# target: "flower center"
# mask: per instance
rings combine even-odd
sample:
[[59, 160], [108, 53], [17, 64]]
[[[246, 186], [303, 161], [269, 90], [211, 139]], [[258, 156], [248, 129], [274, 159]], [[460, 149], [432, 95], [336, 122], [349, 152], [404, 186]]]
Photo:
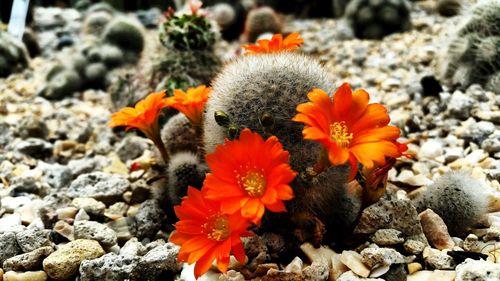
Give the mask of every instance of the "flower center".
[[353, 134], [348, 132], [348, 129], [345, 122], [341, 121], [342, 122], [335, 122], [332, 124], [330, 124], [330, 139], [338, 145], [345, 148], [349, 146], [350, 142], [353, 138]]
[[217, 241], [223, 241], [229, 238], [230, 234], [230, 227], [229, 222], [227, 216], [217, 214], [208, 219], [210, 220], [202, 226], [206, 232], [208, 238]]
[[244, 189], [247, 193], [249, 195], [253, 197], [257, 197], [263, 195], [266, 188], [266, 180], [263, 174], [258, 172], [252, 171], [251, 171], [246, 174], [246, 176], [241, 179], [241, 183]]

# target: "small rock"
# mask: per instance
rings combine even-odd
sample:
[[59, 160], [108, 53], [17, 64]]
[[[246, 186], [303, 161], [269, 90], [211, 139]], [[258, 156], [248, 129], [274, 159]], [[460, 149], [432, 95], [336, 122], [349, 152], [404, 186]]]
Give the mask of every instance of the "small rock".
[[372, 268], [379, 266], [405, 263], [406, 261], [405, 257], [401, 254], [395, 250], [390, 248], [365, 248], [361, 253], [363, 263], [367, 265]]
[[47, 247], [42, 247], [31, 252], [15, 256], [8, 259], [4, 261], [3, 265], [3, 269], [7, 271], [31, 271], [38, 270], [42, 269], [42, 263], [43, 259], [49, 255], [54, 251], [52, 247], [46, 246]]
[[46, 164], [41, 166], [44, 173], [44, 181], [54, 188], [58, 190], [69, 185], [72, 179], [72, 174], [70, 169], [66, 166], [58, 164]]
[[103, 215], [106, 205], [103, 203], [93, 198], [75, 198], [71, 203], [71, 205], [79, 209], [83, 209], [86, 213], [97, 216]]
[[75, 216], [75, 222], [78, 221], [86, 221], [90, 220], [90, 217], [84, 209], [79, 209], [78, 213]]
[[374, 243], [380, 246], [385, 246], [396, 245], [404, 242], [404, 238], [403, 237], [402, 232], [399, 231], [394, 229], [379, 229], [373, 234], [371, 238]]
[[160, 276], [162, 272], [167, 271], [173, 272], [177, 272], [181, 270], [182, 266], [181, 264], [177, 263], [177, 258], [180, 248], [176, 245], [170, 242], [160, 246], [156, 247], [143, 256], [139, 262], [137, 269], [133, 274], [139, 280], [149, 280], [153, 281]]
[[494, 153], [500, 152], [500, 134], [493, 134], [482, 142], [481, 144], [481, 148], [487, 152], [491, 154], [496, 154]]
[[431, 160], [442, 155], [443, 155], [443, 144], [439, 141], [432, 139], [431, 139], [422, 144], [420, 149], [418, 153], [418, 158], [421, 159], [429, 159]]
[[111, 221], [107, 223], [108, 227], [115, 231], [117, 238], [118, 241], [122, 242], [127, 241], [133, 237], [130, 231], [130, 229], [134, 223], [132, 218], [127, 217], [123, 217], [113, 221]]
[[55, 211], [59, 220], [72, 219], [75, 217], [77, 212], [78, 212], [78, 208], [72, 207], [62, 207], [64, 208], [60, 208]]
[[470, 113], [474, 102], [471, 98], [465, 95], [459, 91], [455, 91], [452, 95], [449, 102], [448, 102], [447, 106], [450, 116], [461, 120], [464, 120], [470, 117]]
[[15, 192], [23, 192], [36, 194], [40, 194], [41, 190], [40, 186], [33, 177], [29, 176], [21, 176], [13, 179], [10, 186], [14, 191]]
[[377, 278], [362, 278], [353, 273], [353, 271], [348, 271], [344, 273], [335, 281], [384, 281], [383, 279]]
[[121, 217], [124, 217], [127, 211], [129, 206], [126, 203], [122, 202], [117, 202], [109, 207], [104, 213], [105, 216], [113, 220], [115, 220]]
[[17, 143], [14, 148], [16, 151], [34, 158], [40, 159], [51, 156], [53, 152], [53, 145], [50, 143], [40, 139], [32, 138], [27, 139]]
[[77, 179], [72, 182], [67, 192], [67, 195], [74, 198], [83, 197], [89, 197], [101, 201], [106, 204], [112, 204], [121, 200], [122, 195], [130, 186], [130, 182], [120, 175], [109, 174], [101, 172], [92, 172], [94, 173], [80, 175]]
[[456, 268], [456, 281], [482, 280], [489, 281], [500, 280], [500, 264], [489, 262], [482, 260], [478, 260], [466, 259], [463, 263], [459, 264]]
[[328, 280], [330, 269], [327, 263], [319, 262], [313, 262], [311, 265], [306, 267], [302, 272], [303, 276], [304, 276], [305, 280], [316, 281], [324, 281]]
[[14, 232], [0, 232], [0, 264], [3, 264], [4, 261], [18, 254], [21, 250], [17, 244], [16, 235]]
[[105, 225], [94, 221], [77, 221], [74, 225], [74, 235], [75, 239], [84, 239], [95, 240], [99, 242], [103, 247], [108, 248], [116, 244], [117, 242], [117, 238], [116, 234], [112, 229]]
[[430, 209], [426, 209], [426, 210], [420, 213], [419, 215], [424, 233], [430, 244], [440, 250], [445, 249], [452, 249], [455, 245], [449, 233], [446, 225], [440, 216]]
[[422, 242], [410, 239], [403, 244], [404, 248], [409, 254], [418, 255], [423, 252], [423, 251], [426, 246], [426, 244], [422, 243]]
[[423, 268], [421, 264], [417, 262], [412, 262], [414, 263], [409, 263], [408, 266], [407, 264], [408, 272], [410, 275], [422, 269]]
[[50, 244], [49, 236], [49, 232], [45, 230], [35, 227], [33, 228], [29, 228], [20, 232], [16, 233], [16, 239], [18, 244], [24, 253], [32, 252], [33, 251], [44, 246], [49, 246]]
[[138, 240], [138, 239], [134, 237], [126, 242], [120, 250], [120, 255], [125, 256], [141, 256], [145, 254], [147, 250], [146, 249]]
[[[4, 217], [0, 218], [0, 232], [12, 231], [12, 230], [17, 228], [17, 227], [21, 226], [21, 216], [19, 213], [15, 213], [11, 215], [4, 215]], [[3, 248], [1, 247], [0, 247], [1, 250]]]
[[1, 204], [2, 207], [8, 212], [14, 212], [18, 210], [21, 207], [30, 203], [32, 200], [31, 198], [27, 196], [23, 196], [13, 197], [7, 196], [9, 197], [5, 197], [0, 200]]
[[70, 170], [72, 174], [73, 178], [75, 178], [83, 174], [91, 173], [95, 168], [97, 166], [97, 162], [95, 159], [91, 158], [84, 158], [82, 159], [73, 159], [68, 162], [68, 167]]
[[116, 152], [119, 157], [121, 161], [125, 162], [139, 157], [144, 153], [144, 151], [148, 149], [147, 139], [138, 136], [128, 135], [119, 143], [116, 149]]
[[47, 279], [47, 274], [43, 271], [20, 272], [19, 272], [9, 271], [5, 273], [3, 277], [3, 281], [46, 281]]
[[234, 270], [230, 270], [225, 274], [221, 275], [217, 281], [245, 281], [245, 279], [243, 275], [241, 273]]
[[425, 258], [425, 262], [430, 266], [435, 269], [444, 270], [450, 270], [455, 268], [455, 263], [453, 259], [453, 258], [446, 254], [442, 253], [438, 254], [429, 256]]
[[340, 260], [341, 262], [355, 273], [360, 276], [364, 277], [368, 277], [370, 273], [370, 269], [362, 262], [362, 256], [356, 252], [354, 251], [343, 251], [341, 255]]
[[104, 255], [104, 251], [97, 241], [92, 240], [78, 239], [62, 246], [56, 251], [47, 257], [43, 262], [44, 271], [53, 279], [58, 280], [66, 280], [74, 276], [78, 271], [80, 264], [83, 260], [89, 259], [91, 260]]
[[135, 226], [134, 228], [136, 232], [135, 235], [140, 239], [153, 236], [159, 231], [161, 227], [164, 223], [165, 214], [157, 200], [151, 199], [143, 202], [140, 207], [135, 217]]
[[136, 268], [140, 258], [136, 256], [123, 256], [112, 253], [107, 254], [94, 260], [83, 260], [79, 269], [81, 281], [108, 280], [128, 280], [129, 277]]
[[299, 257], [296, 257], [285, 267], [284, 271], [287, 272], [301, 273], [302, 272], [303, 262]]
[[455, 271], [443, 270], [436, 270], [432, 271], [426, 270], [421, 270], [407, 276], [407, 281], [435, 281], [433, 280], [440, 281], [455, 281], [455, 277], [456, 275]]

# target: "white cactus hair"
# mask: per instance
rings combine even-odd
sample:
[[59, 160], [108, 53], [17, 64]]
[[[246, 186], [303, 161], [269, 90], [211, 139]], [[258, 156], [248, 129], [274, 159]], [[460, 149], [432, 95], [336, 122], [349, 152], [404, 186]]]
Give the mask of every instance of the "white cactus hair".
[[[295, 109], [297, 105], [308, 101], [307, 94], [314, 88], [320, 88], [331, 94], [335, 88], [332, 77], [317, 61], [299, 53], [291, 52], [279, 52], [279, 53], [242, 56], [225, 66], [212, 83], [212, 92], [207, 103], [204, 121], [204, 146], [207, 153], [214, 151], [216, 145], [223, 143], [227, 135], [227, 129], [218, 125], [215, 121], [214, 116], [215, 111], [222, 111], [228, 114], [232, 122], [243, 128], [248, 128], [259, 133], [263, 136], [267, 133], [277, 136], [283, 144], [285, 149], [290, 151], [292, 167], [297, 170], [303, 169], [314, 161], [319, 147], [316, 143], [302, 140], [302, 132], [303, 125], [291, 120], [297, 113]], [[270, 131], [265, 132], [259, 122], [259, 116], [264, 112], [271, 114], [275, 121], [275, 126]]]

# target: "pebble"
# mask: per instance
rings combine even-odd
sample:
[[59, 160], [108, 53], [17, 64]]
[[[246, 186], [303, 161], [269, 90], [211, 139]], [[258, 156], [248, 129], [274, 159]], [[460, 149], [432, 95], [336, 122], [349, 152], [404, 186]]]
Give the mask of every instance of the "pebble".
[[487, 262], [482, 260], [478, 260], [466, 259], [464, 263], [459, 264], [456, 268], [456, 281], [482, 280], [489, 281], [500, 280], [500, 264], [496, 263]]
[[8, 271], [7, 273], [6, 271], [3, 277], [3, 281], [46, 281], [48, 277], [47, 278], [47, 274], [43, 271], [39, 271], [21, 272]]
[[358, 276], [352, 271], [348, 271], [339, 276], [341, 277], [335, 280], [338, 281], [385, 281], [384, 279], [376, 278], [363, 278]]
[[8, 259], [3, 262], [3, 269], [7, 271], [34, 271], [42, 269], [42, 263], [43, 259], [49, 255], [54, 251], [52, 247], [46, 246], [47, 247], [42, 247], [30, 252], [15, 256]]
[[406, 241], [405, 242], [403, 245], [404, 248], [409, 254], [418, 255], [423, 252], [423, 251], [426, 246], [427, 245], [422, 242], [418, 241], [410, 239]]
[[2, 216], [4, 217], [0, 218], [0, 232], [6, 231], [10, 231], [15, 228], [21, 226], [21, 216], [19, 213], [15, 213], [11, 215]]
[[420, 213], [419, 215], [424, 233], [426, 237], [430, 244], [440, 250], [445, 249], [451, 249], [456, 245], [448, 232], [448, 228], [440, 216], [430, 209], [426, 209], [426, 210]]
[[125, 256], [132, 256], [130, 257], [137, 256], [143, 256], [147, 251], [145, 247], [139, 242], [137, 238], [134, 237], [127, 241], [120, 250], [120, 255]]
[[74, 223], [74, 235], [75, 239], [84, 239], [95, 240], [99, 242], [104, 248], [109, 248], [117, 243], [117, 238], [116, 234], [112, 229], [105, 225], [94, 221], [78, 221]]
[[439, 141], [431, 139], [423, 143], [418, 153], [418, 158], [421, 159], [429, 159], [431, 160], [443, 155], [444, 152], [442, 143]]
[[385, 246], [396, 245], [404, 242], [404, 239], [402, 235], [402, 232], [394, 229], [378, 229], [371, 237], [372, 241], [376, 244], [380, 246]]
[[395, 250], [391, 248], [373, 248], [369, 247], [361, 251], [362, 260], [364, 264], [368, 265], [371, 269], [379, 266], [406, 263], [406, 258], [401, 254]]
[[443, 281], [459, 281], [455, 279], [456, 274], [455, 271], [445, 270], [437, 270], [433, 271], [427, 270], [421, 270], [407, 276], [407, 281], [432, 281], [436, 280]]
[[136, 256], [123, 256], [112, 253], [108, 253], [98, 258], [91, 260], [83, 260], [79, 268], [80, 276], [80, 281], [106, 280], [111, 281], [116, 281], [125, 280], [129, 278], [134, 270], [136, 270], [140, 258]]
[[37, 227], [29, 228], [25, 230], [16, 233], [16, 239], [18, 244], [23, 252], [26, 253], [31, 252], [42, 247], [50, 245], [49, 235], [49, 231], [44, 230]]
[[75, 207], [75, 208], [82, 209], [88, 214], [98, 216], [103, 215], [106, 205], [103, 203], [93, 198], [75, 198], [71, 203], [71, 205]]
[[76, 275], [78, 271], [80, 264], [83, 260], [94, 259], [104, 255], [104, 251], [97, 241], [83, 239], [79, 239], [60, 246], [59, 249], [47, 257], [43, 262], [43, 268], [50, 278], [58, 281], [66, 280]]
[[470, 112], [474, 103], [473, 100], [459, 91], [455, 91], [452, 95], [449, 102], [447, 106], [450, 116], [461, 120], [464, 120], [470, 117]]
[[7, 259], [8, 259], [16, 255], [21, 252], [21, 249], [20, 249], [16, 239], [16, 234], [13, 232], [0, 232], [0, 266]]
[[443, 253], [440, 253], [436, 255], [431, 255], [425, 258], [425, 262], [430, 266], [435, 269], [442, 270], [451, 270], [455, 268], [455, 263], [453, 259], [453, 258], [448, 255]]
[[354, 251], [343, 251], [340, 257], [340, 261], [353, 272], [362, 277], [368, 277], [370, 274], [370, 269], [363, 263], [363, 259], [361, 255], [358, 253]]
[[67, 192], [67, 195], [74, 198], [83, 197], [88, 197], [93, 198], [106, 204], [112, 204], [121, 200], [123, 194], [130, 186], [130, 182], [120, 175], [109, 174], [101, 172], [92, 172], [94, 173], [84, 174], [79, 176], [71, 183]]
[[157, 233], [160, 229], [164, 222], [165, 213], [158, 202], [158, 201], [151, 199], [143, 202], [134, 218], [135, 218], [135, 222], [134, 226], [135, 234], [140, 240], [147, 237], [151, 237]]

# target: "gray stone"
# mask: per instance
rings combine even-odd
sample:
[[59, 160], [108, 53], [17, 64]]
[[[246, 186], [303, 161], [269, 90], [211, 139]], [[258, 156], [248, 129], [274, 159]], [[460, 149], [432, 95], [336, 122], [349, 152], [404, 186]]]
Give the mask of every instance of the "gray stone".
[[493, 154], [499, 152], [500, 152], [500, 133], [496, 133], [491, 135], [481, 143], [481, 148], [489, 153]]
[[478, 260], [466, 259], [463, 263], [459, 264], [456, 268], [456, 281], [467, 281], [474, 280], [489, 281], [493, 281], [500, 280], [500, 264], [496, 263], [489, 262], [482, 260]]
[[108, 222], [107, 225], [110, 228], [115, 231], [118, 241], [123, 242], [127, 241], [133, 237], [130, 230], [135, 225], [134, 220], [133, 218], [129, 217], [123, 217], [116, 220]]
[[53, 279], [59, 281], [70, 279], [77, 274], [80, 264], [84, 260], [91, 260], [99, 257], [105, 254], [104, 251], [97, 241], [91, 240], [79, 239], [64, 245], [47, 257], [43, 262], [43, 270]]
[[1, 198], [0, 202], [1, 202], [3, 208], [8, 212], [14, 212], [18, 210], [22, 206], [30, 204], [32, 201], [31, 197], [25, 196], [19, 196], [15, 197], [7, 196], [8, 197]]
[[434, 159], [437, 157], [441, 156], [443, 153], [443, 143], [437, 140], [431, 139], [432, 140], [428, 140], [422, 144], [418, 153], [418, 158], [421, 159]]
[[137, 238], [134, 237], [126, 242], [120, 250], [120, 255], [133, 257], [134, 256], [141, 256], [145, 254], [147, 250], [145, 246], [140, 243]]
[[461, 120], [464, 120], [470, 117], [470, 112], [474, 103], [474, 101], [469, 97], [465, 95], [459, 91], [455, 91], [452, 95], [449, 102], [448, 102], [447, 106], [450, 116]]
[[83, 174], [90, 173], [94, 170], [97, 165], [97, 161], [95, 159], [91, 158], [81, 158], [83, 159], [78, 159], [70, 160], [68, 163], [68, 167], [71, 171], [73, 178], [75, 178]]
[[16, 234], [13, 232], [0, 232], [0, 265], [1, 263], [2, 265], [5, 260], [14, 256], [21, 252], [21, 250], [18, 245], [16, 239]]
[[310, 265], [303, 269], [302, 273], [305, 279], [305, 280], [316, 281], [324, 281], [328, 280], [330, 267], [329, 269], [328, 263], [314, 262]]
[[72, 182], [67, 192], [68, 196], [75, 198], [78, 197], [89, 197], [101, 201], [106, 204], [112, 204], [120, 200], [124, 192], [129, 188], [130, 184], [128, 180], [119, 175], [111, 174], [100, 172], [92, 172], [94, 173], [85, 174], [78, 176], [78, 178]]
[[116, 148], [116, 152], [121, 160], [124, 162], [137, 158], [142, 155], [144, 151], [148, 149], [148, 145], [147, 140], [141, 137], [133, 136], [134, 135], [129, 135], [124, 138]]
[[455, 268], [455, 263], [453, 259], [453, 258], [446, 254], [442, 253], [440, 253], [440, 254], [428, 256], [425, 258], [425, 262], [430, 266], [435, 269], [442, 270], [451, 270]]
[[471, 140], [476, 143], [478, 144], [482, 144], [495, 130], [495, 125], [491, 122], [485, 121], [481, 121], [476, 123], [475, 122], [468, 126], [462, 136], [463, 138]]
[[17, 242], [20, 247], [24, 253], [30, 252], [35, 250], [44, 246], [49, 246], [51, 242], [50, 243], [49, 236], [49, 231], [44, 230], [36, 227], [33, 227], [17, 233], [16, 236]]
[[18, 152], [36, 158], [42, 158], [47, 157], [52, 155], [53, 148], [52, 144], [41, 139], [31, 138], [24, 140], [17, 143], [14, 148]]
[[427, 245], [422, 242], [418, 241], [410, 239], [409, 238], [403, 245], [405, 250], [409, 253], [414, 255], [418, 255], [423, 252], [423, 251], [426, 246]]
[[40, 194], [41, 189], [40, 185], [36, 182], [34, 178], [30, 176], [20, 176], [13, 179], [12, 179], [10, 188], [11, 187], [12, 188], [14, 192], [23, 192], [36, 194]]
[[3, 262], [3, 269], [7, 271], [33, 271], [42, 269], [42, 263], [43, 259], [49, 255], [54, 251], [52, 247], [46, 246], [47, 247], [42, 247], [30, 252], [15, 256], [8, 259]]
[[368, 207], [363, 211], [358, 224], [353, 232], [363, 234], [370, 234], [375, 232], [380, 229], [395, 229], [400, 231], [407, 236], [413, 236], [423, 234], [423, 232], [418, 215], [417, 211], [410, 201], [404, 200], [387, 200], [383, 199]]
[[133, 256], [123, 256], [112, 253], [109, 253], [97, 259], [82, 261], [79, 269], [80, 275], [80, 281], [86, 281], [103, 280], [114, 281], [129, 280], [129, 277], [136, 268], [141, 257]]
[[75, 216], [75, 221], [86, 221], [90, 220], [90, 217], [84, 209], [79, 209], [78, 213]]
[[151, 199], [143, 202], [140, 207], [135, 217], [135, 227], [133, 228], [135, 231], [135, 235], [140, 239], [154, 236], [160, 229], [164, 223], [165, 215], [157, 200]]
[[87, 213], [91, 215], [99, 216], [103, 215], [106, 205], [103, 203], [92, 198], [76, 198], [72, 200], [71, 205], [79, 209], [82, 209]]
[[117, 242], [117, 238], [116, 234], [112, 229], [105, 225], [94, 221], [78, 221], [74, 223], [74, 235], [75, 239], [84, 239], [95, 240], [99, 242], [103, 247], [108, 248], [116, 244]]
[[367, 265], [372, 268], [379, 266], [406, 263], [406, 258], [401, 254], [395, 250], [391, 248], [367, 248], [360, 252], [363, 259], [363, 263]]
[[374, 243], [380, 246], [384, 246], [395, 245], [405, 242], [403, 237], [402, 232], [399, 231], [394, 229], [379, 229], [373, 234], [371, 238]]
[[53, 164], [49, 165], [43, 165], [42, 170], [43, 168], [44, 174], [44, 181], [46, 182], [52, 187], [56, 189], [60, 189], [68, 186], [72, 179], [72, 174], [70, 169], [66, 166], [58, 164]]
[[36, 138], [45, 139], [48, 134], [48, 128], [45, 122], [42, 121], [39, 117], [32, 115], [25, 115], [16, 126], [16, 130], [17, 135], [23, 139], [30, 138]]
[[141, 259], [137, 268], [132, 277], [141, 278], [137, 280], [154, 281], [161, 273], [165, 271], [176, 272], [180, 271], [182, 267], [181, 264], [177, 263], [177, 258], [180, 248], [176, 245], [172, 243], [168, 243], [155, 248], [148, 252], [145, 256], [141, 257]]

